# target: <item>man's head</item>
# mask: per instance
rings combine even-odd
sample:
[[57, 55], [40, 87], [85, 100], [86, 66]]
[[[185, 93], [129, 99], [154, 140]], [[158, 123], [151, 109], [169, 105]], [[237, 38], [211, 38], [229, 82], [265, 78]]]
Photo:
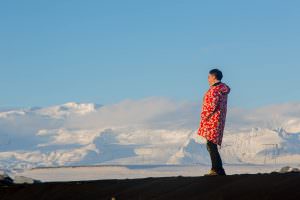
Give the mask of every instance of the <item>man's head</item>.
[[223, 76], [222, 72], [218, 69], [213, 69], [209, 71], [208, 79], [209, 85], [212, 85], [217, 82], [222, 80]]

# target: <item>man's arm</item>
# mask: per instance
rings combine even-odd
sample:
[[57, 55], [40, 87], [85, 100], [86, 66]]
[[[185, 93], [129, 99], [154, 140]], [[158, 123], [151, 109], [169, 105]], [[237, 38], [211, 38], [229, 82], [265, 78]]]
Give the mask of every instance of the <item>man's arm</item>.
[[211, 101], [208, 103], [210, 104], [207, 108], [208, 115], [207, 116], [206, 120], [209, 120], [211, 117], [217, 110], [220, 103], [220, 101], [221, 93], [218, 91], [212, 91], [211, 95], [210, 98], [211, 96]]

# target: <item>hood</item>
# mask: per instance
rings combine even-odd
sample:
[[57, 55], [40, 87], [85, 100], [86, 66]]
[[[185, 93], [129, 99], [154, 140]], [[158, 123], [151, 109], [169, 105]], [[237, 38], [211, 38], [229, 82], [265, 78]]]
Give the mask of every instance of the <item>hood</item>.
[[220, 90], [222, 94], [226, 95], [230, 93], [231, 88], [227, 85], [225, 83], [221, 83], [219, 86], [219, 90]]

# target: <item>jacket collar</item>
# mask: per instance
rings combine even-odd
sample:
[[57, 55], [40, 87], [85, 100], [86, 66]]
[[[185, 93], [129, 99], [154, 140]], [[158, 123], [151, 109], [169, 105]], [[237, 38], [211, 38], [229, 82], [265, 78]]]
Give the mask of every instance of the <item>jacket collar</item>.
[[222, 83], [220, 82], [222, 81], [220, 81], [216, 83], [211, 86], [216, 86]]

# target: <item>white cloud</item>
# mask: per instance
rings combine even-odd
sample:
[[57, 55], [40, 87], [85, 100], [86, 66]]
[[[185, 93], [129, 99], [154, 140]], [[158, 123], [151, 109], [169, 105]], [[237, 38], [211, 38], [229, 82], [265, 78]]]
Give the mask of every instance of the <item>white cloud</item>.
[[[83, 104], [71, 103], [43, 108], [7, 110], [0, 113], [0, 166], [25, 166], [48, 165], [80, 163], [107, 162], [119, 161], [124, 163], [131, 162], [144, 162], [145, 156], [152, 162], [157, 163], [166, 162], [171, 159], [175, 161], [176, 155], [183, 155], [182, 148], [188, 141], [190, 134], [195, 133], [199, 125], [201, 102], [177, 101], [160, 97], [150, 97], [145, 99], [135, 100], [125, 100], [116, 104], [97, 106], [91, 103]], [[228, 108], [226, 127], [226, 133], [248, 133], [251, 128], [258, 127], [262, 130], [272, 130], [283, 128], [288, 132], [295, 133], [300, 133], [300, 103], [295, 102], [283, 104], [267, 106], [255, 109]], [[139, 155], [151, 152], [151, 158], [147, 155]]]

